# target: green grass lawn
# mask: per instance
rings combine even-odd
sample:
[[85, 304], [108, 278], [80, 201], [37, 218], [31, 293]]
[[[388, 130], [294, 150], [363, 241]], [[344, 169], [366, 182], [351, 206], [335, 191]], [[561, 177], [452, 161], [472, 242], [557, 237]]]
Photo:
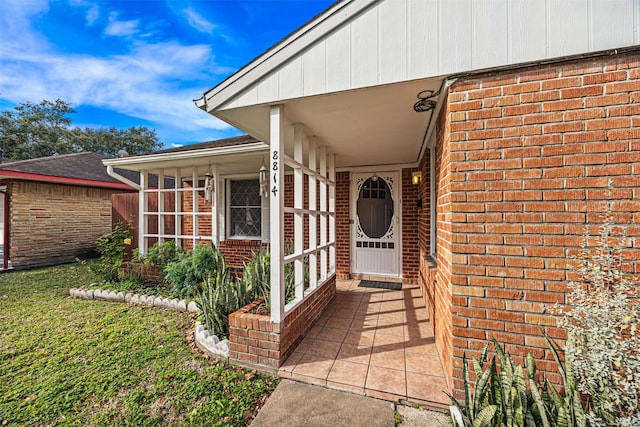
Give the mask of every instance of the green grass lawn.
[[36, 270], [0, 274], [0, 425], [76, 425], [80, 426], [145, 425], [246, 425], [257, 408], [278, 383], [277, 379], [206, 359], [192, 352], [187, 341], [187, 330], [193, 326], [188, 314], [126, 304], [70, 299], [67, 290], [97, 281], [87, 266], [76, 264]]

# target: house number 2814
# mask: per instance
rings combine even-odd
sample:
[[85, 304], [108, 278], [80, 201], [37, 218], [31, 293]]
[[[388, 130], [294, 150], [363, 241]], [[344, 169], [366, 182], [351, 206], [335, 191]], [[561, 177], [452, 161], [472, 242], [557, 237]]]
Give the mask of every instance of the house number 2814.
[[272, 161], [273, 178], [274, 184], [272, 190], [271, 190], [275, 198], [276, 197], [277, 197], [278, 190], [277, 185], [277, 172], [279, 168], [278, 153], [278, 151], [274, 151], [272, 155], [272, 157], [273, 163]]

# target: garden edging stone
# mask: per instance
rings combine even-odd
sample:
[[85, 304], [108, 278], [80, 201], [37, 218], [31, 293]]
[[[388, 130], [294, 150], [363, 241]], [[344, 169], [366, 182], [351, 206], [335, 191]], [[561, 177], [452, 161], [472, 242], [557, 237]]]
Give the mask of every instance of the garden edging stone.
[[[91, 299], [115, 302], [122, 302], [153, 307], [151, 306], [182, 312], [198, 313], [200, 311], [195, 301], [190, 301], [165, 298], [146, 295], [142, 295], [105, 290], [100, 289], [90, 290], [79, 288], [70, 288], [69, 293], [72, 298], [87, 299]], [[221, 340], [215, 335], [210, 334], [203, 324], [196, 322], [196, 326], [194, 334], [196, 345], [204, 352], [216, 358], [228, 360], [229, 352], [229, 340]]]

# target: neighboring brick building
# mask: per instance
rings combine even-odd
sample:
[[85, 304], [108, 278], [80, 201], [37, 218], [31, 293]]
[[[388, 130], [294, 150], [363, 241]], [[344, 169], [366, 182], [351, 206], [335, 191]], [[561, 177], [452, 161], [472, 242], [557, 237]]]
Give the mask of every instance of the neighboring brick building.
[[[316, 312], [332, 294], [333, 279], [371, 277], [419, 283], [433, 324], [436, 345], [450, 390], [461, 392], [463, 353], [472, 356], [494, 336], [519, 360], [529, 351], [538, 361], [538, 367], [553, 379], [555, 368], [542, 334], [564, 339], [548, 309], [553, 303], [564, 304], [568, 283], [573, 277], [567, 266], [582, 244], [585, 224], [597, 224], [609, 206], [618, 223], [625, 225], [632, 244], [625, 252], [628, 272], [640, 273], [640, 21], [631, 19], [640, 12], [638, 1], [522, 2], [347, 0], [339, 2], [195, 101], [198, 107], [252, 135], [252, 144], [230, 149], [227, 139], [198, 153], [115, 160], [106, 163], [138, 171], [172, 171], [189, 164], [198, 178], [211, 169], [219, 190], [228, 181], [264, 174], [261, 206], [256, 202], [246, 210], [262, 208], [264, 229], [254, 240], [270, 244], [273, 265], [281, 266], [304, 259], [329, 264], [318, 293], [312, 286], [293, 303], [285, 305], [280, 294], [283, 271], [272, 273], [272, 296], [283, 304], [272, 306], [270, 323], [255, 329], [272, 344], [286, 342], [285, 349], [267, 357], [236, 348], [238, 354], [260, 365], [280, 363], [292, 340], [288, 326], [303, 334], [316, 315], [307, 318], [300, 311]], [[213, 202], [211, 241], [228, 242], [229, 200], [225, 188]], [[292, 254], [282, 253], [289, 236], [294, 236]]]
[[136, 190], [108, 176], [101, 162], [104, 157], [94, 153], [80, 153], [28, 160], [0, 163], [0, 182], [8, 202], [4, 234], [9, 238], [5, 242], [4, 259], [5, 267], [21, 268], [55, 264], [73, 261], [77, 257], [85, 256], [95, 252], [95, 241], [100, 235], [111, 231], [111, 194]]

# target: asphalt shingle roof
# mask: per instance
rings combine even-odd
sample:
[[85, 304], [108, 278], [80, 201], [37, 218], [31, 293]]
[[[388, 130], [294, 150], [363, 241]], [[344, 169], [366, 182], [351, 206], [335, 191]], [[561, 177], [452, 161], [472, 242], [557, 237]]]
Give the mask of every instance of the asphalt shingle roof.
[[[12, 161], [4, 163], [0, 163], [0, 177], [3, 171], [13, 171], [40, 175], [87, 180], [111, 183], [120, 183], [119, 181], [108, 175], [106, 167], [102, 164], [102, 160], [108, 157], [92, 152], [84, 152], [64, 155], [60, 155], [19, 161]], [[139, 182], [139, 175], [137, 172], [120, 169], [115, 169], [118, 173], [135, 182]]]
[[200, 149], [217, 148], [236, 146], [260, 142], [260, 140], [248, 135], [240, 135], [242, 136], [233, 137], [217, 140], [210, 141], [188, 145], [158, 151], [154, 152], [158, 154], [164, 153], [183, 152], [196, 150]]

